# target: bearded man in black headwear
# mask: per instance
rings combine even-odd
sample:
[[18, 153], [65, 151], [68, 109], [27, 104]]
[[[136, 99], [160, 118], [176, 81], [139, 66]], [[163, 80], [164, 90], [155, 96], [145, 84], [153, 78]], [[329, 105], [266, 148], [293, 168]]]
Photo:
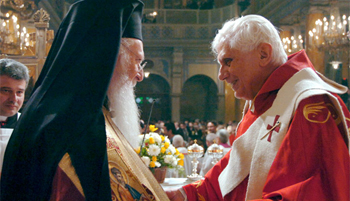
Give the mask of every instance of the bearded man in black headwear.
[[[42, 71], [37, 81], [32, 94], [15, 128], [5, 153], [1, 184], [1, 200], [8, 200], [112, 200], [109, 173], [110, 167], [116, 164], [123, 167], [128, 175], [148, 192], [150, 199], [161, 200], [164, 193], [158, 185], [148, 185], [155, 182], [153, 177], [148, 178], [139, 173], [145, 167], [146, 174], [150, 173], [114, 123], [110, 115], [114, 113], [102, 108], [112, 75], [118, 68], [117, 60], [120, 46], [122, 48], [121, 38], [132, 38], [137, 41], [133, 44], [142, 48], [141, 21], [143, 3], [138, 0], [82, 0], [72, 5], [67, 15], [60, 26]], [[139, 67], [141, 62], [140, 58], [134, 58], [132, 65]], [[125, 48], [137, 54], [132, 45], [125, 44]], [[79, 193], [70, 198], [69, 192], [75, 188]], [[139, 167], [131, 169], [136, 163]]]

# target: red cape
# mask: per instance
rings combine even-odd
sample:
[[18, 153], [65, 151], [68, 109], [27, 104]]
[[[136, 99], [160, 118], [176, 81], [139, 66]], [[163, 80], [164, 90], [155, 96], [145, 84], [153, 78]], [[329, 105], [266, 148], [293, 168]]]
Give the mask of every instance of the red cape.
[[[338, 115], [335, 111], [331, 102], [326, 95], [319, 95], [307, 98], [300, 102], [294, 116], [287, 133], [275, 158], [268, 175], [263, 191], [263, 197], [260, 199], [274, 200], [350, 200], [350, 160], [349, 153], [346, 141], [343, 136], [347, 135], [338, 119]], [[255, 108], [254, 112], [248, 111], [244, 117], [238, 128], [237, 137], [243, 134], [258, 117], [271, 107], [278, 91], [288, 79], [301, 69], [313, 67], [303, 50], [290, 56], [288, 61], [272, 73], [259, 92], [254, 102]], [[205, 179], [183, 187], [187, 195], [188, 201], [197, 200], [234, 200], [236, 201], [245, 200], [247, 187], [249, 176], [227, 195], [223, 199], [219, 187], [218, 178], [220, 174], [226, 166], [230, 156], [229, 152], [206, 174]], [[305, 116], [304, 111], [304, 107], [316, 103], [320, 103], [321, 110], [317, 116]], [[342, 100], [337, 96], [341, 105], [349, 127], [350, 114]], [[324, 121], [329, 115], [334, 118], [329, 118]]]

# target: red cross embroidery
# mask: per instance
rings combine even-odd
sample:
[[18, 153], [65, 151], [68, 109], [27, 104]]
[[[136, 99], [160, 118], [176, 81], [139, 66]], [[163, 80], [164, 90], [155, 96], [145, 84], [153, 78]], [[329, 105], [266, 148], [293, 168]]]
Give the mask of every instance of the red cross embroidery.
[[271, 139], [273, 131], [276, 131], [278, 133], [280, 129], [280, 122], [278, 120], [280, 116], [281, 115], [276, 115], [275, 119], [274, 120], [273, 126], [269, 125], [268, 124], [267, 129], [270, 131], [265, 135], [264, 135], [262, 139], [267, 135], [269, 135], [268, 139], [266, 140], [270, 142], [271, 142]]

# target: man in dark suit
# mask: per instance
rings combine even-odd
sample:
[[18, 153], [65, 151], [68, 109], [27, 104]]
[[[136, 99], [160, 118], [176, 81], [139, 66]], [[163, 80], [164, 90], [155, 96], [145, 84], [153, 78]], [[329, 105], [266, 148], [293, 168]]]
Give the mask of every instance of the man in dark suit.
[[25, 96], [25, 90], [28, 84], [29, 80], [29, 75], [28, 68], [23, 64], [12, 59], [0, 59], [0, 170], [1, 170], [4, 154], [8, 141], [12, 133], [14, 127], [20, 115], [19, 111], [23, 104]]
[[106, 149], [106, 133], [102, 107], [118, 55], [121, 37], [141, 38], [141, 20], [143, 4], [140, 0], [82, 0], [72, 5], [67, 15], [60, 25], [42, 71], [36, 83], [31, 96], [27, 103], [10, 139], [5, 155], [1, 180], [1, 200], [49, 200], [52, 187], [52, 182], [58, 165], [64, 155], [68, 154], [81, 184], [81, 188], [86, 200], [111, 200], [111, 192]]
[[176, 134], [176, 130], [175, 126], [173, 122], [169, 122], [165, 123], [163, 128], [164, 132], [163, 134], [168, 137], [171, 143], [172, 143], [172, 140], [175, 134]]
[[189, 133], [185, 123], [180, 123], [180, 125], [178, 133], [183, 137], [184, 141], [186, 141], [187, 144], [189, 141]]

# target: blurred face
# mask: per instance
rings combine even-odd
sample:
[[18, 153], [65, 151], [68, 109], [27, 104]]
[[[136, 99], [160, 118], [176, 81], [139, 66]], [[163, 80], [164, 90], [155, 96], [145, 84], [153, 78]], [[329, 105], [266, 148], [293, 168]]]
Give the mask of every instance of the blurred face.
[[163, 131], [164, 135], [168, 135], [168, 131], [166, 127], [163, 127]]
[[180, 128], [185, 129], [186, 127], [186, 125], [181, 123], [180, 126]]
[[207, 130], [208, 128], [209, 133], [216, 133], [216, 126], [211, 122], [210, 121], [207, 125]]
[[124, 186], [125, 184], [123, 176], [121, 175], [122, 174], [116, 171], [112, 171], [113, 176], [116, 178], [118, 182]]
[[117, 173], [116, 176], [117, 176], [117, 180], [122, 184], [124, 184], [123, 176], [119, 173]]
[[219, 75], [219, 79], [227, 82], [235, 92], [235, 97], [240, 98], [247, 100], [251, 100], [255, 97], [265, 81], [266, 77], [263, 75], [267, 74], [263, 72], [263, 68], [260, 67], [259, 61], [261, 57], [257, 48], [249, 52], [245, 53], [235, 49], [230, 48], [229, 45], [225, 45], [218, 50], [218, 55], [217, 59], [220, 65]]
[[[206, 140], [206, 144], [208, 147], [212, 145], [213, 143], [213, 142]], [[216, 140], [216, 142], [217, 142], [217, 141]]]
[[6, 75], [1, 75], [0, 78], [0, 115], [9, 117], [15, 115], [23, 105], [25, 89], [26, 87], [26, 81], [24, 80], [17, 80], [10, 77]]

